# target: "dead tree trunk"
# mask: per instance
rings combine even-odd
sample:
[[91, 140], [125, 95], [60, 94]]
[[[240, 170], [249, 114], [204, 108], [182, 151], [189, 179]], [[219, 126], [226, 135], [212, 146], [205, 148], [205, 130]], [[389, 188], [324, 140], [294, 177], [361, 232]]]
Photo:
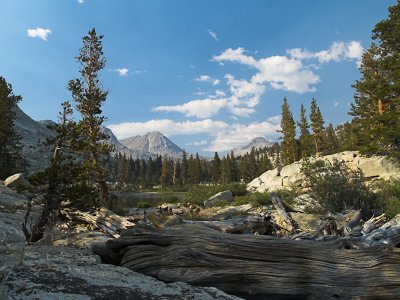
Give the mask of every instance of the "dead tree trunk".
[[400, 299], [400, 255], [391, 248], [377, 246], [351, 250], [351, 239], [337, 239], [331, 242], [296, 241], [268, 236], [233, 235], [214, 230], [207, 227], [193, 224], [187, 224], [165, 229], [158, 229], [142, 225], [123, 231], [120, 239], [108, 240], [106, 245], [110, 255], [120, 254], [120, 265], [165, 281], [182, 281], [195, 285], [216, 287], [228, 293], [243, 295], [254, 294], [265, 299], [270, 296], [285, 298], [304, 299]]

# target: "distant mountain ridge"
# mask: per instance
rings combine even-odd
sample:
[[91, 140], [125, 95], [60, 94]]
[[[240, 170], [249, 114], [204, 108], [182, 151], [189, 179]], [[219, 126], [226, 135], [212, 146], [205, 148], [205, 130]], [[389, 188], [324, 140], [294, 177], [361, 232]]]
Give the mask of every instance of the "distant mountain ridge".
[[14, 125], [17, 132], [21, 137], [21, 143], [23, 147], [22, 152], [23, 157], [27, 160], [29, 164], [28, 171], [44, 169], [49, 164], [51, 155], [51, 147], [43, 144], [48, 138], [54, 138], [55, 134], [47, 125], [54, 124], [52, 121], [36, 121], [26, 114], [17, 106], [13, 109], [16, 115], [14, 122]]
[[269, 147], [273, 145], [273, 143], [268, 141], [263, 137], [256, 137], [248, 144], [242, 147], [238, 148], [236, 148], [232, 150], [235, 156], [242, 156], [246, 154], [246, 153], [250, 153], [253, 147], [256, 149], [264, 148], [265, 147]]

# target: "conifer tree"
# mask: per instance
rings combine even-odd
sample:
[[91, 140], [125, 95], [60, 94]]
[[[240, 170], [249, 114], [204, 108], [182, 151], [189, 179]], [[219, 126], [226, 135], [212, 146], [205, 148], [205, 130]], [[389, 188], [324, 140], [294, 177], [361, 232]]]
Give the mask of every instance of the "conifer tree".
[[215, 152], [214, 158], [211, 164], [211, 175], [212, 181], [216, 183], [220, 182], [221, 176], [221, 161], [217, 152]]
[[313, 132], [312, 136], [314, 141], [315, 149], [315, 153], [317, 154], [321, 153], [323, 149], [324, 125], [324, 121], [321, 113], [319, 107], [318, 107], [315, 99], [313, 98], [311, 102], [311, 114], [310, 112], [311, 127]]
[[164, 187], [170, 186], [172, 182], [173, 168], [173, 162], [165, 155], [162, 161], [162, 166], [161, 177], [160, 182], [161, 180], [161, 186]]
[[287, 101], [286, 96], [283, 100], [282, 109], [281, 130], [277, 131], [282, 133], [282, 144], [281, 157], [282, 161], [285, 165], [290, 164], [296, 161], [296, 142], [295, 138], [296, 134], [296, 128], [294, 119]]
[[84, 172], [81, 174], [81, 178], [90, 184], [92, 187], [99, 186], [100, 190], [100, 200], [95, 198], [92, 203], [96, 206], [103, 205], [108, 205], [108, 199], [109, 195], [108, 188], [106, 181], [105, 163], [105, 159], [111, 152], [112, 146], [106, 142], [107, 136], [102, 132], [101, 127], [106, 118], [102, 114], [102, 106], [106, 99], [108, 92], [102, 89], [100, 85], [99, 73], [105, 66], [106, 59], [103, 57], [102, 42], [103, 36], [97, 36], [95, 29], [91, 29], [88, 34], [82, 38], [83, 44], [79, 54], [76, 58], [80, 65], [80, 77], [69, 81], [68, 88], [77, 104], [76, 107], [82, 116], [82, 118], [78, 123], [78, 128], [81, 135], [79, 142], [79, 148], [83, 155], [84, 160], [82, 164]]
[[182, 155], [181, 173], [181, 178], [182, 184], [186, 185], [187, 184], [189, 183], [188, 176], [189, 178], [189, 168], [188, 164], [187, 155], [184, 149]]
[[0, 76], [0, 179], [4, 179], [13, 174], [23, 171], [26, 163], [22, 157], [22, 147], [20, 143], [21, 138], [17, 132], [14, 125], [15, 115], [15, 109], [23, 97], [15, 95], [12, 90], [12, 85], [6, 82], [5, 78]]
[[78, 164], [74, 161], [75, 156], [73, 144], [76, 138], [75, 134], [76, 124], [71, 118], [73, 112], [70, 103], [67, 101], [62, 103], [62, 110], [59, 114], [59, 122], [54, 128], [56, 136], [53, 140], [47, 141], [53, 145], [53, 153], [50, 165], [45, 171], [36, 175], [34, 179], [42, 181], [41, 184], [47, 184], [48, 188], [44, 196], [44, 205], [40, 214], [31, 228], [30, 233], [27, 227], [27, 220], [30, 213], [30, 205], [28, 205], [28, 210], [22, 225], [23, 232], [28, 243], [35, 243], [43, 237], [45, 226], [51, 213], [59, 209], [62, 200], [74, 200], [75, 186], [77, 185], [76, 178], [80, 168]]
[[354, 116], [353, 122], [356, 128], [359, 139], [360, 151], [365, 154], [387, 154], [400, 162], [400, 46], [400, 1], [397, 4], [389, 8], [389, 17], [376, 24], [371, 38], [375, 41], [368, 50], [364, 53], [360, 69], [361, 73], [361, 79], [352, 86], [356, 89], [355, 98], [355, 103], [352, 104], [350, 115]]
[[332, 124], [330, 123], [327, 128], [325, 132], [324, 145], [324, 147], [326, 154], [332, 154], [336, 153], [339, 149], [339, 145], [337, 137], [334, 129]]
[[301, 104], [300, 113], [300, 122], [298, 122], [298, 126], [300, 130], [300, 135], [299, 139], [300, 145], [301, 154], [301, 158], [305, 158], [310, 156], [313, 154], [311, 144], [311, 136], [309, 130], [310, 126], [307, 119], [306, 115], [306, 111], [303, 105], [304, 104]]

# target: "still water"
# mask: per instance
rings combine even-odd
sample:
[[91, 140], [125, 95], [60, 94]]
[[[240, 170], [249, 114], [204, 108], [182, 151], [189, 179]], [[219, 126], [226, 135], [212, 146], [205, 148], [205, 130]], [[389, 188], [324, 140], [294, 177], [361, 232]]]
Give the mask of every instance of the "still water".
[[154, 206], [162, 202], [175, 202], [182, 197], [182, 194], [169, 194], [153, 192], [145, 192], [141, 193], [137, 192], [113, 192], [111, 199], [111, 210], [116, 213], [125, 217], [128, 213], [130, 208], [143, 207], [144, 203], [153, 205]]

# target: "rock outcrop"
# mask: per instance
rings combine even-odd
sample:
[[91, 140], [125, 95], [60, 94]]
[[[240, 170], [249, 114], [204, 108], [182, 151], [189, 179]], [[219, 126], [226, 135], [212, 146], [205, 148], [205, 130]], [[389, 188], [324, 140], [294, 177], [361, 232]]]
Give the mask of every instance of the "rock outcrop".
[[[367, 179], [377, 178], [386, 180], [392, 177], [400, 177], [400, 167], [385, 157], [374, 156], [370, 157], [361, 156], [358, 152], [352, 151], [343, 152], [318, 158], [331, 162], [334, 160], [344, 161], [350, 169], [354, 170], [358, 169], [362, 171], [364, 175]], [[287, 188], [291, 186], [302, 186], [304, 179], [300, 169], [303, 161], [299, 161], [283, 167], [279, 173], [276, 169], [267, 171], [260, 176], [256, 178], [248, 184], [248, 190], [252, 191], [263, 192], [267, 190], [272, 191]]]
[[45, 246], [31, 246], [25, 250], [23, 262], [8, 269], [7, 274], [0, 288], [0, 299], [7, 299], [196, 299], [200, 300], [207, 299], [240, 299], [228, 295], [215, 288], [194, 287], [182, 282], [168, 283], [140, 274], [129, 269], [100, 263], [99, 257], [84, 250], [67, 247], [56, 247], [44, 245]]

